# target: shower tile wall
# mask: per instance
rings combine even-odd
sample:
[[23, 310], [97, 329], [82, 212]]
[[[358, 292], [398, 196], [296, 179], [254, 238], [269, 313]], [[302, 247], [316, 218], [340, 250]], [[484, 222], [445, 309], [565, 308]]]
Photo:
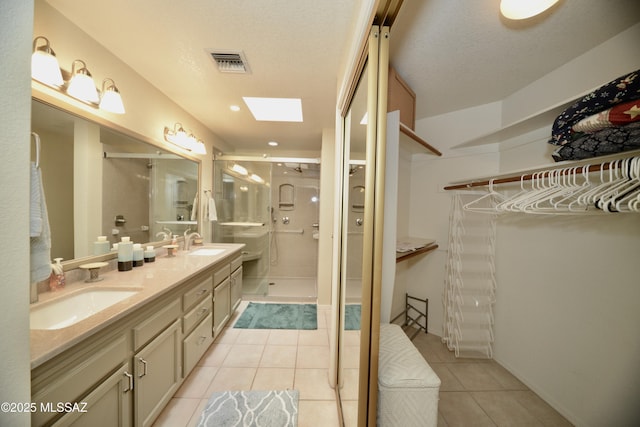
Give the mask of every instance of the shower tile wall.
[[[118, 242], [122, 236], [130, 236], [132, 241], [141, 243], [150, 241], [149, 231], [141, 231], [141, 226], [149, 224], [149, 170], [147, 166], [148, 162], [146, 159], [113, 159], [103, 160], [103, 223], [102, 230], [107, 231], [118, 228], [120, 234], [115, 236], [107, 233], [109, 240], [113, 243]], [[116, 215], [123, 215], [127, 222], [122, 226], [116, 228], [115, 219]], [[131, 200], [137, 200], [133, 204]]]
[[[290, 171], [285, 175], [279, 174], [275, 165], [272, 181], [272, 202], [274, 209], [274, 216], [277, 220], [273, 225], [274, 234], [271, 246], [271, 255], [270, 278], [274, 279], [279, 277], [296, 278], [317, 278], [317, 262], [318, 240], [313, 238], [314, 231], [313, 224], [318, 223], [319, 213], [318, 203], [319, 189], [319, 174], [315, 171], [305, 170], [302, 174], [297, 176], [295, 171]], [[279, 189], [281, 184], [292, 184], [294, 188], [294, 208], [291, 210], [279, 209]], [[289, 224], [282, 223], [284, 216], [289, 218]], [[285, 232], [303, 230], [302, 234]]]

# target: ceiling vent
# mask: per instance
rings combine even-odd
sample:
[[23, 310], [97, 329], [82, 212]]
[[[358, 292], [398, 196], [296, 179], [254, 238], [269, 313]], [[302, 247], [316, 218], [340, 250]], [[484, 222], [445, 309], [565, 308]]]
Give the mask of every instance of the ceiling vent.
[[219, 71], [223, 73], [250, 73], [250, 70], [244, 54], [242, 51], [207, 50], [207, 52], [216, 64]]

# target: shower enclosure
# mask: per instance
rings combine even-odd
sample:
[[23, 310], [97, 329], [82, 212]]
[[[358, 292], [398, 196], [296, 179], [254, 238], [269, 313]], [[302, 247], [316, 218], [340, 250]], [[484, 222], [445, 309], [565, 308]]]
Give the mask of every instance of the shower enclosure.
[[316, 161], [305, 159], [282, 159], [278, 162], [261, 159], [233, 158], [228, 155], [214, 161], [214, 185], [213, 196], [217, 214], [217, 221], [213, 223], [213, 242], [244, 243], [243, 260], [243, 294], [253, 299], [306, 300], [316, 300], [317, 294], [318, 217], [320, 165]]

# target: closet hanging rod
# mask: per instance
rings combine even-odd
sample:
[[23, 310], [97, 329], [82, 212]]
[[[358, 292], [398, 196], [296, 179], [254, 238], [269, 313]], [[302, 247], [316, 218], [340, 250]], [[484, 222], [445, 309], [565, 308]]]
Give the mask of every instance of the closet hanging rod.
[[[483, 180], [445, 186], [443, 190], [458, 190], [476, 187], [488, 186], [492, 182], [493, 185], [500, 184], [524, 181], [528, 181], [534, 179], [541, 170], [537, 172], [510, 176], [494, 179]], [[585, 172], [585, 168], [588, 168], [588, 172], [596, 172], [610, 169], [611, 162], [604, 162], [604, 163], [580, 166], [572, 167], [568, 166], [555, 168], [548, 170], [553, 170], [562, 169], [559, 173], [561, 176], [571, 173], [575, 173], [579, 174]]]

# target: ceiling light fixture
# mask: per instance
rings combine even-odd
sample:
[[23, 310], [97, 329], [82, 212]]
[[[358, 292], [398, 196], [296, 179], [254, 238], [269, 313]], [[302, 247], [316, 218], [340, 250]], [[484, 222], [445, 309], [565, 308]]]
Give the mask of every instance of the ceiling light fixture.
[[[67, 93], [71, 96], [82, 101], [96, 104], [99, 102], [99, 98], [97, 90], [90, 72], [86, 67], [86, 63], [81, 60], [73, 60], [72, 67], [71, 78], [69, 81], [67, 89]], [[78, 69], [76, 68], [76, 64], [80, 64]]]
[[196, 154], [206, 154], [206, 147], [203, 141], [198, 139], [191, 133], [187, 134], [183, 127], [180, 123], [176, 123], [173, 129], [169, 129], [168, 127], [164, 127], [164, 136], [165, 140], [181, 148], [192, 152]]
[[115, 85], [115, 83], [111, 78], [107, 78], [103, 80], [102, 86], [101, 97], [100, 101], [99, 108], [103, 110], [118, 114], [124, 114], [125, 111], [122, 99], [119, 91]]
[[554, 5], [559, 0], [501, 0], [500, 9], [502, 15], [509, 19], [518, 20], [526, 19], [537, 15], [545, 11]]
[[[49, 41], [46, 37], [38, 36], [33, 40], [33, 52], [31, 62], [31, 74], [32, 78], [50, 86], [61, 87], [64, 83], [59, 64], [54, 52], [50, 45]], [[39, 40], [42, 40], [46, 43], [42, 46], [37, 46]]]
[[299, 122], [303, 122], [301, 99], [297, 98], [271, 98], [249, 97], [242, 97], [245, 103], [257, 121]]
[[240, 111], [240, 107], [237, 105], [231, 105], [230, 108], [230, 110], [236, 112]]
[[270, 146], [275, 147], [279, 145], [279, 143], [275, 141], [269, 141], [267, 144]]

